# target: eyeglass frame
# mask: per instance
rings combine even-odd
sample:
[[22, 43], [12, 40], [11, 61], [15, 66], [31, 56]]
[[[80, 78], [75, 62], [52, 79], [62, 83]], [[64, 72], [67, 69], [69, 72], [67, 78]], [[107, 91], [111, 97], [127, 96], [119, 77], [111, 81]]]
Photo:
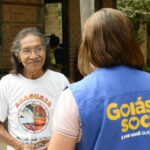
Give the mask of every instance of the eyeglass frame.
[[[32, 53], [33, 51], [34, 53], [34, 54], [38, 55], [44, 53], [42, 52], [46, 52], [46, 47], [42, 45], [38, 45], [38, 46], [31, 48], [28, 47], [28, 48], [21, 49], [15, 52], [17, 53], [15, 53], [18, 57], [19, 53], [21, 53], [26, 56], [30, 56]], [[39, 48], [39, 49], [38, 50], [38, 48]]]

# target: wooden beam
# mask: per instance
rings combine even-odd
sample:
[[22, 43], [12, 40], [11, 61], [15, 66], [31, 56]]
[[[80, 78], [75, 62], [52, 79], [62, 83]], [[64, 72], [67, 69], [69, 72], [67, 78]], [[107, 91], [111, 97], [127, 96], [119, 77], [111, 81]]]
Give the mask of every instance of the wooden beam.
[[95, 0], [95, 11], [96, 11], [102, 8], [116, 8], [116, 1], [118, 0]]
[[116, 0], [102, 0], [102, 7], [105, 8], [116, 8]]
[[61, 0], [45, 0], [45, 4], [50, 3], [61, 3], [63, 1]]

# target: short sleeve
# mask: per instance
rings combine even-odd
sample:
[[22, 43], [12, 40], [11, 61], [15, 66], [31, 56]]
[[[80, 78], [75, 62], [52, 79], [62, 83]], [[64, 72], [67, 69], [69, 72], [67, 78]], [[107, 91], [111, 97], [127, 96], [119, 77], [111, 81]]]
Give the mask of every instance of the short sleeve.
[[5, 90], [1, 82], [0, 83], [0, 121], [3, 122], [6, 120], [7, 116], [8, 109], [8, 105], [5, 95]]
[[53, 131], [57, 132], [63, 135], [74, 138], [78, 138], [80, 133], [80, 127], [79, 114], [75, 100], [70, 90], [71, 89], [67, 89], [61, 94], [56, 107], [53, 120]]

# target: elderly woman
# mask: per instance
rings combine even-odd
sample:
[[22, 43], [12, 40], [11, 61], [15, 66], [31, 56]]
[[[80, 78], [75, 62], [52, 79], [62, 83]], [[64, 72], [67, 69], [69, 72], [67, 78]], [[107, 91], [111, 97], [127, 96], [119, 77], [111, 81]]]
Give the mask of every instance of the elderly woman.
[[126, 16], [121, 12], [117, 10], [109, 8], [105, 8], [93, 14], [86, 22], [83, 30], [83, 34], [80, 52], [78, 62], [80, 71], [83, 75], [87, 75], [84, 79], [71, 85], [69, 89], [67, 89], [62, 93], [55, 111], [54, 115], [53, 128], [54, 132], [52, 136], [48, 150], [128, 150], [149, 150], [150, 148], [149, 144], [150, 138], [150, 89], [150, 74], [142, 71], [144, 63], [142, 54], [135, 40], [131, 24]]
[[[41, 32], [36, 28], [26, 28], [18, 33], [12, 45], [12, 49], [11, 50], [13, 67], [11, 73], [5, 76], [1, 79], [0, 86], [0, 137], [6, 142], [7, 146], [7, 150], [27, 150], [34, 149], [38, 148], [47, 149], [47, 143], [51, 137], [51, 129], [52, 119], [55, 107], [58, 97], [63, 90], [69, 83], [67, 79], [63, 74], [49, 70], [50, 59], [49, 52], [47, 49], [46, 40]], [[8, 133], [4, 127], [4, 122], [8, 117]]]

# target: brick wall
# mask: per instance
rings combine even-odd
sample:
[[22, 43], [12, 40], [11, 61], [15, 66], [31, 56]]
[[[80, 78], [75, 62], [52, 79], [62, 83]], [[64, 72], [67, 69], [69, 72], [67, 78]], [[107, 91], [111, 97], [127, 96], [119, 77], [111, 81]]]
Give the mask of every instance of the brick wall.
[[60, 41], [62, 41], [62, 24], [59, 23], [59, 19], [56, 14], [56, 10], [59, 4], [60, 6], [61, 4], [56, 3], [52, 4], [54, 3], [50, 4], [47, 4], [45, 7], [45, 34], [48, 35], [54, 34], [60, 38]]
[[18, 31], [20, 31], [22, 28], [32, 26], [38, 26], [39, 28], [43, 28], [43, 23], [42, 19], [43, 15], [42, 12], [41, 1], [39, 0], [21, 0], [23, 1], [17, 0], [14, 1], [10, 0], [2, 0], [2, 6], [1, 13], [2, 21], [1, 28], [2, 40], [2, 44], [0, 48], [0, 70], [10, 69], [11, 67], [10, 54], [10, 50], [11, 44]]

